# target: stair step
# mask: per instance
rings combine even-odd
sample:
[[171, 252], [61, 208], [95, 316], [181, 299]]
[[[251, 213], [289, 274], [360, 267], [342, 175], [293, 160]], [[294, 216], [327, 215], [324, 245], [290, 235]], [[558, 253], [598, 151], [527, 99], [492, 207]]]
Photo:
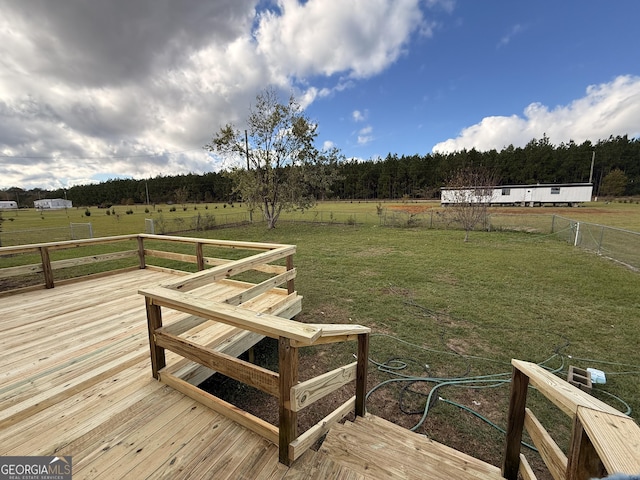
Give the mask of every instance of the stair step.
[[334, 460], [370, 478], [394, 478], [415, 479], [428, 478], [448, 480], [455, 478], [484, 479], [502, 479], [498, 468], [415, 433], [375, 416], [368, 415], [364, 418], [358, 417], [355, 423], [348, 422], [336, 425], [330, 430], [320, 450]]
[[366, 477], [350, 469], [346, 466], [335, 462], [325, 454], [311, 450], [308, 450], [294, 463], [283, 478], [283, 480], [306, 480], [311, 479], [334, 480], [366, 480]]

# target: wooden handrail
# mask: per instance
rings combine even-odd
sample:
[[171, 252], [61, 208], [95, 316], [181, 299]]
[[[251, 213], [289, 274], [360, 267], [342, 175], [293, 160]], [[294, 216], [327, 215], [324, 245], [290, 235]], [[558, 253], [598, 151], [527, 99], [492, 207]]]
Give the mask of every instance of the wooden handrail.
[[243, 329], [248, 330], [273, 338], [285, 337], [305, 345], [310, 345], [323, 334], [320, 328], [268, 314], [259, 313], [239, 307], [203, 298], [183, 292], [173, 290], [163, 287], [151, 287], [144, 289], [140, 289], [139, 293], [149, 299], [153, 305], [163, 306], [211, 320], [217, 321]]
[[195, 273], [177, 281], [164, 286], [177, 290], [188, 291], [221, 279], [227, 278], [232, 276], [252, 269], [257, 266], [277, 260], [286, 257], [295, 253], [295, 246], [284, 246], [279, 248], [260, 253], [243, 259], [237, 260], [215, 267]]
[[[40, 255], [40, 263], [4, 268], [0, 269], [0, 278], [7, 278], [22, 275], [37, 273], [43, 274], [44, 282], [39, 287], [54, 288], [53, 270], [77, 266], [89, 263], [103, 262], [136, 255], [136, 250], [81, 257], [51, 262], [49, 255], [52, 251], [137, 240], [137, 254], [139, 258], [139, 268], [146, 269], [146, 255], [196, 264], [198, 269], [204, 271], [205, 265], [228, 266], [235, 269], [225, 275], [229, 276], [250, 269], [264, 272], [281, 274], [287, 271], [294, 270], [292, 256], [295, 251], [295, 247], [288, 245], [269, 243], [233, 241], [147, 234], [131, 234], [116, 236], [64, 241], [51, 242], [5, 247], [0, 247], [0, 257], [27, 254]], [[255, 260], [256, 254], [243, 260], [218, 259], [204, 256], [203, 245], [222, 248], [260, 251], [268, 254]], [[150, 249], [145, 249], [144, 240], [155, 240], [163, 242], [191, 244], [195, 246], [194, 254], [183, 254]], [[289, 273], [286, 281], [289, 294], [294, 292], [294, 277]], [[286, 266], [267, 264], [277, 258], [286, 258]], [[217, 274], [210, 269], [206, 271], [205, 277]], [[242, 267], [251, 261], [251, 266], [247, 268]], [[2, 296], [11, 293], [11, 291], [3, 291]], [[279, 251], [275, 255], [268, 252]], [[28, 287], [33, 289], [38, 287]]]
[[[506, 445], [502, 471], [503, 478], [516, 480], [519, 471], [525, 479], [536, 479], [525, 457], [519, 452], [523, 428], [525, 426], [554, 480], [585, 480], [614, 473], [640, 474], [640, 428], [630, 417], [563, 380], [537, 364], [514, 359], [511, 395], [508, 418]], [[568, 455], [564, 454], [535, 416], [525, 405], [529, 385], [534, 387], [562, 411], [574, 420], [572, 439]]]

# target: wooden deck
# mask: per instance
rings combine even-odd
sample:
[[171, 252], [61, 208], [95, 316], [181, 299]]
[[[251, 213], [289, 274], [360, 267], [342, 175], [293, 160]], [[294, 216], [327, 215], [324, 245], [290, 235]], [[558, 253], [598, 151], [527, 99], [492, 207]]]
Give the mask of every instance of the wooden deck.
[[204, 478], [215, 472], [216, 478], [283, 478], [289, 469], [278, 462], [278, 447], [152, 378], [144, 300], [137, 292], [140, 286], [166, 281], [175, 276], [147, 269], [59, 287], [0, 298], [0, 455], [73, 455], [74, 478]]
[[[53, 269], [68, 266], [69, 260], [49, 262], [48, 245], [20, 247], [25, 251], [36, 248], [41, 252], [46, 289], [29, 289], [0, 296], [0, 456], [46, 455], [73, 456], [73, 478], [133, 478], [332, 479], [396, 478], [473, 479], [536, 479], [519, 445], [525, 427], [554, 478], [587, 479], [618, 471], [636, 474], [640, 469], [640, 428], [633, 420], [535, 364], [514, 360], [514, 366], [504, 462], [501, 470], [365, 413], [366, 373], [369, 328], [355, 325], [301, 324], [284, 320], [300, 312], [300, 298], [293, 287], [293, 247], [260, 245], [265, 252], [236, 262], [206, 257], [201, 250], [205, 241], [175, 238], [169, 240], [197, 243], [197, 256], [143, 249], [143, 236], [137, 236], [138, 250], [124, 252], [128, 256], [139, 255], [141, 268], [54, 286]], [[256, 428], [239, 408], [221, 403], [194, 387], [219, 367], [231, 366], [228, 373], [279, 397], [280, 428]], [[303, 345], [356, 340], [358, 361], [301, 383], [297, 379], [297, 349]], [[570, 451], [565, 456], [526, 405], [529, 384], [575, 420]], [[356, 396], [300, 436], [296, 435], [296, 412], [356, 379]], [[279, 374], [234, 358], [264, 336], [279, 338]], [[178, 272], [145, 266], [145, 255], [197, 262], [200, 272], [186, 276]], [[250, 268], [277, 275], [256, 285], [227, 278]], [[4, 268], [6, 277], [34, 269], [34, 265]], [[356, 422], [336, 423], [355, 407]], [[307, 449], [326, 433], [326, 438], [319, 452]], [[270, 260], [286, 258], [287, 267], [266, 265]], [[113, 254], [73, 260], [78, 265]], [[272, 288], [286, 281], [288, 289]], [[205, 263], [220, 266], [204, 271]]]
[[[145, 269], [0, 298], [0, 456], [42, 455], [73, 456], [73, 479], [150, 478], [283, 479], [334, 478], [351, 479], [386, 478], [388, 471], [376, 465], [372, 458], [350, 456], [342, 439], [343, 427], [329, 434], [333, 439], [322, 452], [308, 451], [289, 468], [278, 461], [278, 446], [168, 386], [152, 379], [144, 298], [137, 293], [140, 286], [175, 280], [175, 275], [151, 269]], [[379, 425], [370, 435], [376, 444], [391, 438], [397, 446], [402, 428], [379, 430], [380, 423], [368, 418], [358, 425]], [[402, 478], [422, 478], [419, 470], [395, 466], [395, 472], [403, 471]], [[500, 478], [497, 467], [486, 466], [482, 476], [472, 478]], [[184, 314], [174, 312], [164, 318], [168, 324], [184, 318]], [[230, 283], [225, 286], [224, 295], [237, 294]], [[430, 443], [406, 431], [420, 446]], [[230, 337], [221, 324], [218, 329], [222, 338]], [[167, 364], [179, 359], [167, 351]], [[388, 450], [392, 456], [399, 453], [395, 447]], [[414, 453], [421, 448], [411, 444]], [[263, 298], [263, 308], [269, 303]]]

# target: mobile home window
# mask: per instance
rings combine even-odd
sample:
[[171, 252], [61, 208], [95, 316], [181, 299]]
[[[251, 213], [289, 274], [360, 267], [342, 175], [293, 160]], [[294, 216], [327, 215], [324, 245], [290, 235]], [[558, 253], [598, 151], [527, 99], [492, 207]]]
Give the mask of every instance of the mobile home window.
[[560, 194], [560, 187], [551, 187], [551, 194]]
[[502, 188], [502, 194], [503, 196], [507, 196], [510, 195], [510, 188]]

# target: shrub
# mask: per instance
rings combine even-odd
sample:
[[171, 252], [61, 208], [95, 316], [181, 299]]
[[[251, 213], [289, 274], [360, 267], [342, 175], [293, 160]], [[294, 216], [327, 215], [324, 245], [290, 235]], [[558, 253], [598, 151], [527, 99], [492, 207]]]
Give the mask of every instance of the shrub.
[[147, 213], [148, 215], [149, 211], [149, 208], [147, 208], [149, 207], [145, 208], [145, 213]]
[[134, 213], [132, 209], [128, 209], [125, 213], [128, 215], [130, 215]]
[[105, 213], [106, 213], [107, 216], [110, 216], [111, 215], [111, 211], [107, 209]]
[[174, 206], [172, 206], [169, 211], [171, 212], [175, 212], [176, 211], [176, 207]]
[[91, 216], [91, 213], [89, 209], [87, 207], [84, 213], [84, 215], [88, 217]]

